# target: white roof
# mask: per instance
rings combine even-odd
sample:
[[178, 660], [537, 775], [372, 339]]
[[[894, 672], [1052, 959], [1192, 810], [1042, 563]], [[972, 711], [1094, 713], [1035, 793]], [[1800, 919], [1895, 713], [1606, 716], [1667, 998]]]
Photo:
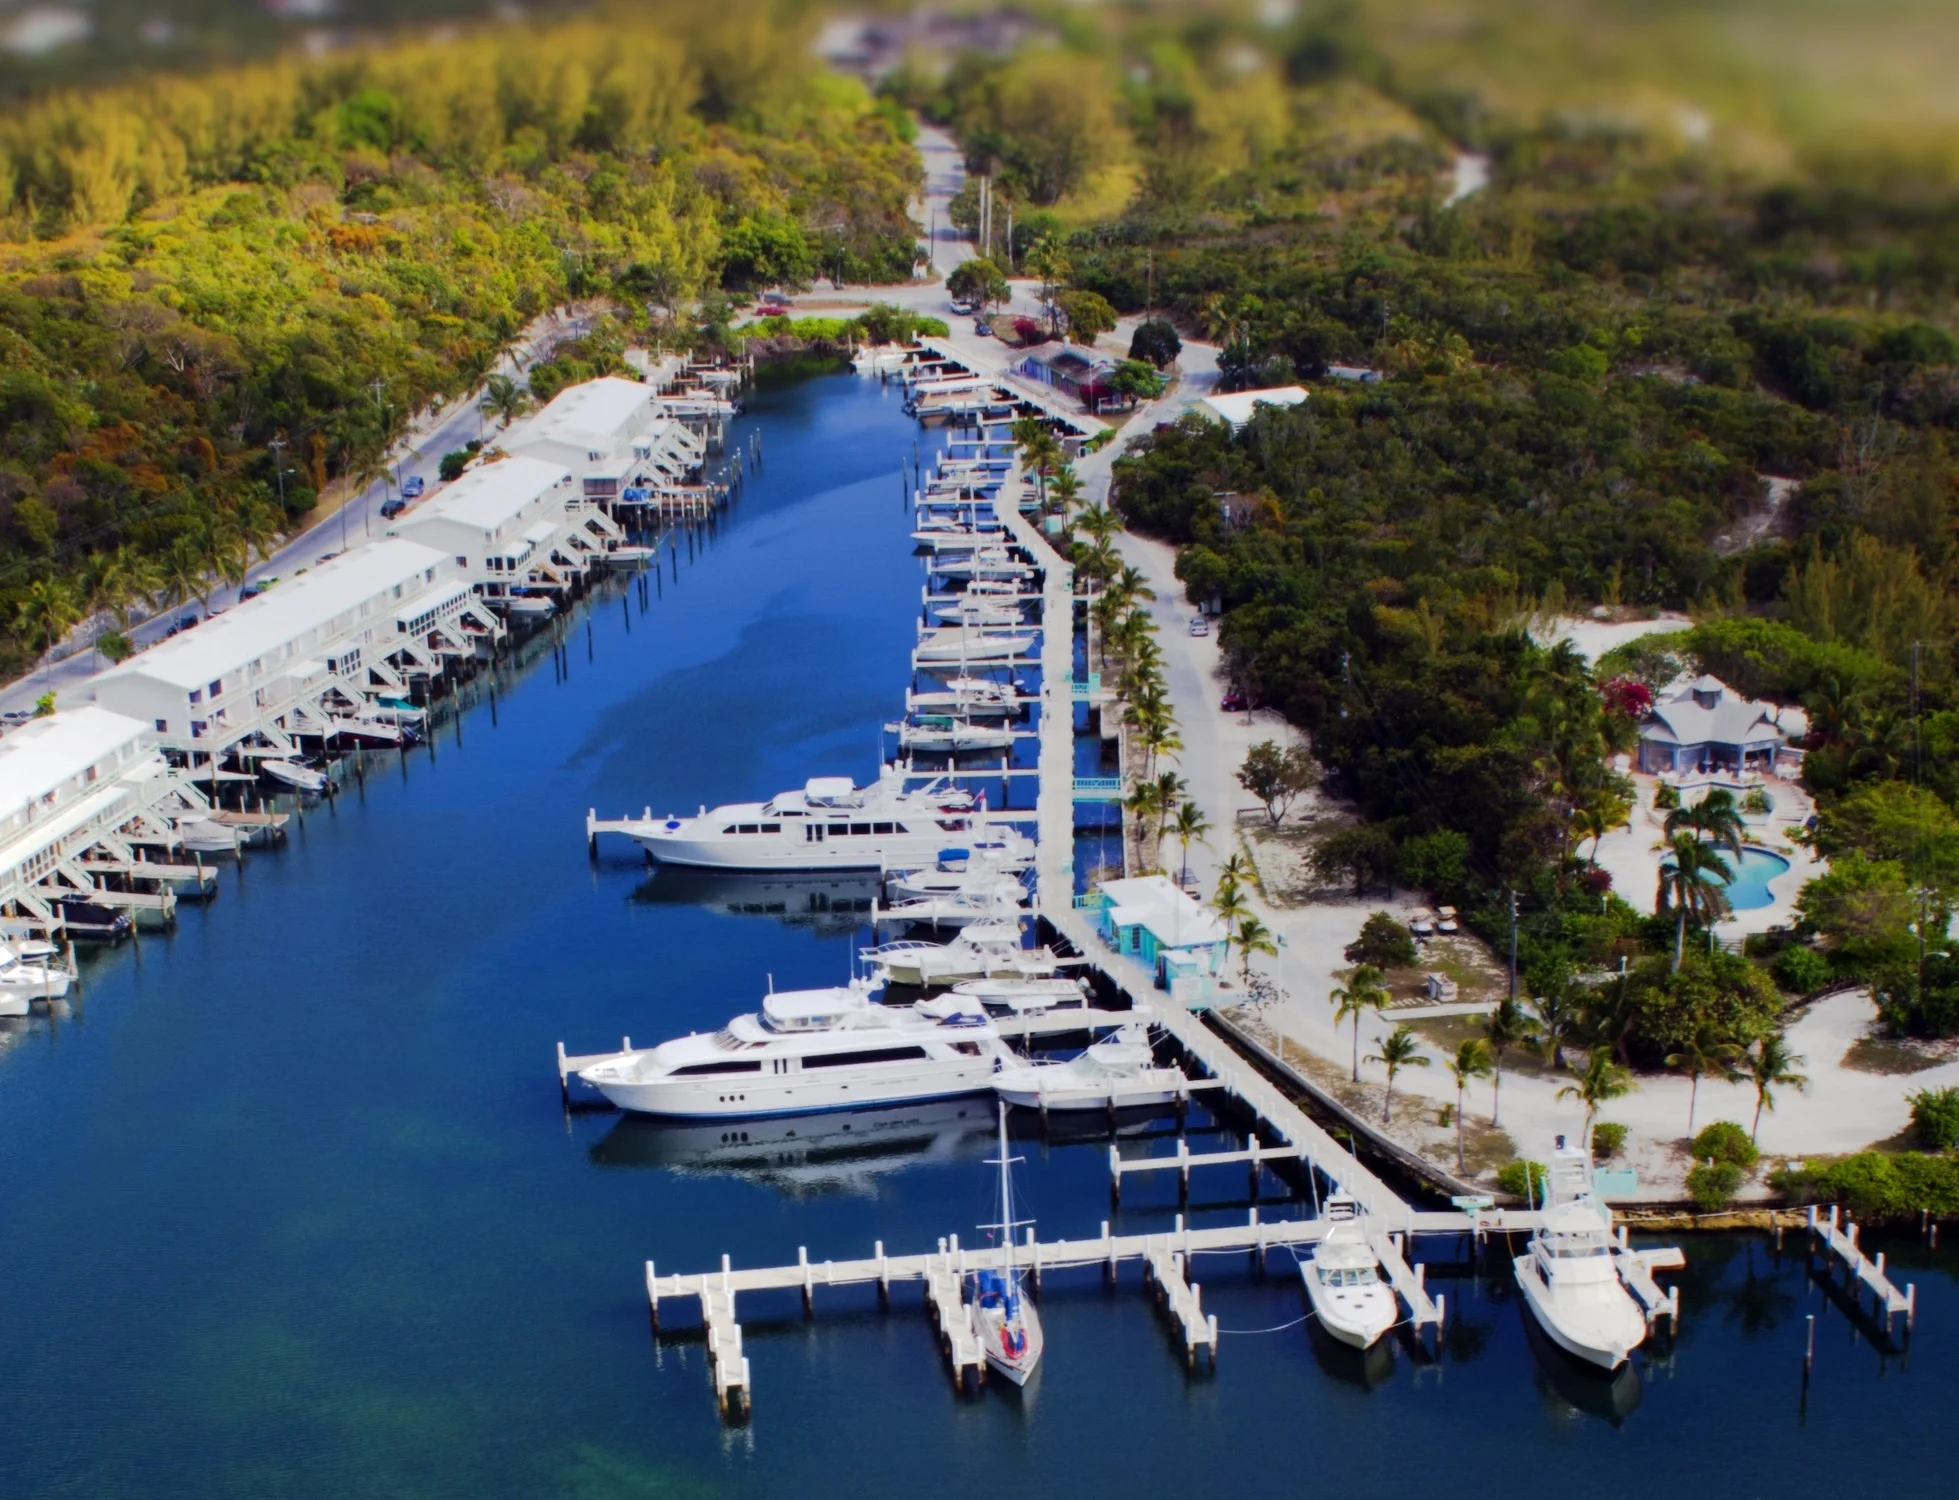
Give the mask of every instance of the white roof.
[[532, 443], [557, 442], [594, 451], [608, 451], [634, 432], [657, 401], [651, 386], [613, 375], [566, 388], [503, 443], [506, 448], [515, 452]]
[[145, 650], [97, 680], [99, 684], [138, 675], [188, 688], [199, 688], [328, 623], [397, 584], [406, 585], [446, 562], [449, 554], [406, 539], [389, 538], [351, 550], [230, 609], [226, 613]]
[[1299, 385], [1283, 387], [1208, 396], [1196, 403], [1201, 410], [1235, 428], [1243, 427], [1253, 416], [1258, 406], [1290, 407], [1306, 403], [1309, 393]]
[[148, 725], [94, 705], [31, 721], [0, 739], [0, 817], [57, 789], [63, 783], [145, 735]]
[[1653, 706], [1640, 728], [1641, 738], [1659, 743], [1738, 746], [1780, 743], [1786, 737], [1775, 721], [1777, 711], [1772, 704], [1739, 697], [1716, 678], [1704, 675]]
[[1138, 877], [1103, 881], [1099, 888], [1113, 903], [1112, 919], [1120, 925], [1139, 925], [1147, 927], [1165, 947], [1206, 946], [1226, 941], [1230, 933], [1221, 919], [1161, 874]]
[[433, 520], [450, 521], [493, 532], [555, 486], [569, 480], [571, 472], [563, 466], [519, 454], [465, 472], [442, 493], [402, 520], [398, 529], [406, 536], [419, 524]]

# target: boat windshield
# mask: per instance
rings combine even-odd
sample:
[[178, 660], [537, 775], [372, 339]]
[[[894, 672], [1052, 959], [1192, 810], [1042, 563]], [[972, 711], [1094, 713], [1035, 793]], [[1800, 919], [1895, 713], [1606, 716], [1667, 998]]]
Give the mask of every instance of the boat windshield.
[[1559, 1259], [1580, 1259], [1606, 1256], [1608, 1252], [1607, 1246], [1596, 1236], [1585, 1234], [1552, 1234], [1540, 1242], [1552, 1257]]
[[1329, 1287], [1357, 1287], [1378, 1285], [1378, 1278], [1374, 1267], [1353, 1268], [1326, 1268], [1321, 1271], [1322, 1283]]

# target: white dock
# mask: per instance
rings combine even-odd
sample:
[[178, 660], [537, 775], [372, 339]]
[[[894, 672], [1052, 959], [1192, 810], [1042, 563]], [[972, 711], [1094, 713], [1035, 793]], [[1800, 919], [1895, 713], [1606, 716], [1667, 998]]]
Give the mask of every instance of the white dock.
[[[1178, 1172], [1180, 1200], [1189, 1196], [1191, 1172], [1198, 1167], [1238, 1164], [1247, 1164], [1251, 1184], [1250, 1195], [1256, 1199], [1260, 1170], [1265, 1163], [1283, 1161], [1305, 1166], [1310, 1165], [1303, 1153], [1292, 1147], [1270, 1147], [1254, 1144], [1248, 1147], [1215, 1152], [1191, 1153], [1186, 1137], [1178, 1136], [1174, 1155], [1123, 1157], [1116, 1143], [1110, 1143], [1109, 1156], [1112, 1201], [1120, 1203], [1122, 1177], [1127, 1174], [1173, 1171]], [[1193, 1087], [1223, 1088], [1222, 1080], [1199, 1080]]]
[[1627, 1229], [1622, 1224], [1616, 1231], [1613, 1260], [1621, 1280], [1640, 1306], [1650, 1326], [1658, 1316], [1667, 1315], [1674, 1329], [1679, 1327], [1679, 1292], [1677, 1286], [1669, 1290], [1660, 1287], [1652, 1275], [1656, 1269], [1677, 1270], [1685, 1267], [1684, 1253], [1676, 1247], [1634, 1250], [1629, 1246]]
[[1807, 1210], [1807, 1226], [1812, 1236], [1819, 1241], [1830, 1257], [1844, 1265], [1848, 1290], [1861, 1307], [1863, 1292], [1868, 1289], [1888, 1331], [1894, 1318], [1902, 1314], [1908, 1333], [1915, 1322], [1915, 1284], [1908, 1284], [1902, 1291], [1887, 1277], [1883, 1251], [1874, 1258], [1865, 1256], [1859, 1244], [1860, 1226], [1841, 1215], [1838, 1205], [1831, 1205], [1827, 1217], [1819, 1215], [1814, 1204]]

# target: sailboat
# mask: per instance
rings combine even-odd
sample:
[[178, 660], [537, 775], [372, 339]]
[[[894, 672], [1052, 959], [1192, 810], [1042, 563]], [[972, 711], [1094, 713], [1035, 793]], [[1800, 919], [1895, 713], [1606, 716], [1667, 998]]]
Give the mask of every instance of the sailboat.
[[1024, 1385], [1037, 1368], [1044, 1349], [1044, 1335], [1038, 1313], [1025, 1294], [1015, 1260], [1013, 1217], [1006, 1119], [1005, 1104], [998, 1109], [998, 1133], [1001, 1205], [1000, 1235], [1007, 1262], [1003, 1269], [982, 1269], [974, 1274], [971, 1313], [975, 1332], [989, 1366], [1019, 1387]]
[[1646, 1335], [1645, 1316], [1621, 1283], [1611, 1252], [1607, 1211], [1593, 1198], [1588, 1153], [1558, 1136], [1546, 1184], [1546, 1200], [1526, 1254], [1513, 1259], [1517, 1280], [1538, 1323], [1554, 1342], [1573, 1355], [1607, 1371], [1616, 1370]]

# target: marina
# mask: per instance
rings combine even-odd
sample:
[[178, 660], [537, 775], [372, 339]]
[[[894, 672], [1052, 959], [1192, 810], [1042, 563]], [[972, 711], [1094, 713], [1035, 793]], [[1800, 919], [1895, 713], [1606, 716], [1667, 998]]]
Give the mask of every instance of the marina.
[[[891, 390], [849, 375], [753, 392], [728, 441], [761, 427], [771, 461], [652, 591], [613, 582], [574, 602], [565, 634], [469, 687], [431, 744], [378, 756], [329, 803], [246, 806], [238, 832], [284, 838], [222, 868], [220, 900], [180, 911], [172, 935], [81, 957], [82, 1000], [6, 1024], [0, 1250], [21, 1271], [0, 1287], [0, 1354], [17, 1420], [0, 1453], [0, 1482], [35, 1494], [51, 1472], [92, 1493], [339, 1495], [413, 1483], [429, 1495], [630, 1494], [691, 1484], [733, 1495], [994, 1491], [1002, 1483], [1160, 1494], [1295, 1482], [1294, 1442], [1322, 1466], [1373, 1464], [1419, 1433], [1472, 1496], [1515, 1488], [1517, 1464], [1562, 1454], [1601, 1495], [1645, 1493], [1627, 1437], [1659, 1432], [1716, 1494], [1751, 1494], [1762, 1476], [1734, 1447], [1767, 1444], [1816, 1483], [1921, 1495], [1941, 1462], [1929, 1433], [1954, 1389], [1952, 1261], [1908, 1233], [1859, 1236], [1922, 1306], [1908, 1361], [1817, 1284], [1796, 1240], [1697, 1235], [1680, 1244], [1681, 1329], [1657, 1328], [1628, 1364], [1633, 1398], [1541, 1350], [1496, 1240], [1527, 1225], [1435, 1207], [1393, 1220], [1411, 1190], [1356, 1159], [1205, 1023], [1112, 953], [1072, 904], [1073, 766], [1023, 747], [1014, 826], [1043, 834], [1035, 869], [1043, 918], [1139, 1001], [1196, 1089], [1182, 1118], [1009, 1120], [1016, 1210], [1036, 1214], [1043, 1359], [1025, 1388], [989, 1378], [975, 1400], [947, 1392], [978, 1342], [944, 1353], [988, 1245], [997, 1123], [988, 1097], [818, 1117], [806, 1143], [793, 1121], [681, 1123], [563, 1107], [543, 1063], [557, 1039], [661, 1039], [718, 1026], [764, 991], [842, 984], [873, 933], [848, 896], [729, 884], [704, 903], [624, 840], [601, 840], [596, 864], [577, 836], [585, 809], [728, 803], [834, 771], [863, 784], [911, 674], [920, 575], [892, 459], [917, 433]], [[1296, 1271], [1316, 1232], [1298, 1144], [1376, 1202], [1410, 1280], [1444, 1316], [1356, 1351], [1319, 1335]], [[1026, 698], [1073, 703], [1065, 630], [1029, 658]], [[937, 1260], [879, 1311], [877, 1281], [824, 1273], [879, 1257]], [[873, 1459], [836, 1413], [840, 1390], [877, 1410], [893, 1438]], [[1130, 1159], [1193, 1162], [1188, 1196], [1175, 1166], [1124, 1173], [1123, 1202], [1109, 1207], [1111, 1141]], [[724, 1427], [710, 1417], [723, 1352], [753, 1418]], [[1078, 1017], [1027, 1017], [1027, 1044], [1064, 1043]], [[1799, 1388], [1807, 1314], [1821, 1325], [1806, 1409]], [[704, 1310], [699, 1288], [727, 1258], [734, 1291]], [[647, 1259], [663, 1284], [659, 1336], [648, 1339]], [[1261, 1183], [1249, 1205], [1244, 1150], [1254, 1108]], [[808, 1276], [751, 1288], [741, 1277], [807, 1262]], [[997, 814], [999, 778], [959, 772]], [[1896, 1442], [1855, 1441], [1882, 1423]]]

